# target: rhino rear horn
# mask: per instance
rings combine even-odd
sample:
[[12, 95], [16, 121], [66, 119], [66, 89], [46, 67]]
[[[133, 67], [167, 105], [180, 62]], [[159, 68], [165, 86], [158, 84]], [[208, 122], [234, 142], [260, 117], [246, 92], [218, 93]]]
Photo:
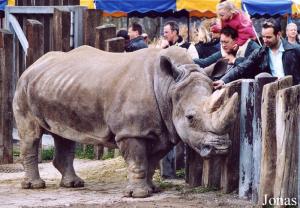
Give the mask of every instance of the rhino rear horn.
[[224, 103], [225, 95], [226, 93], [224, 88], [220, 90], [217, 90], [207, 99], [206, 104], [204, 108], [204, 112], [209, 113], [211, 113], [215, 111], [220, 108], [220, 106]]
[[183, 73], [182, 71], [178, 69], [175, 65], [173, 65], [169, 57], [162, 55], [160, 58], [160, 66], [161, 70], [170, 75], [175, 79], [173, 80], [178, 80], [181, 76]]

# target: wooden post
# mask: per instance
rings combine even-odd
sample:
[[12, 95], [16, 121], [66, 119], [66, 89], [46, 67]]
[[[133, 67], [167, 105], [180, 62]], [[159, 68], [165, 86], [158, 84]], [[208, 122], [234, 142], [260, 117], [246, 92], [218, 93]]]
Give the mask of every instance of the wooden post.
[[220, 188], [221, 174], [221, 157], [219, 156], [215, 156], [212, 158], [203, 160], [202, 179], [202, 185], [205, 187], [215, 188], [219, 189]]
[[[298, 120], [299, 116], [300, 92], [300, 85], [299, 85], [277, 91], [276, 102], [276, 130], [277, 150], [276, 173], [274, 189], [274, 198], [290, 199], [294, 198], [296, 201], [297, 195], [298, 178], [297, 172], [298, 156], [298, 152], [299, 124], [300, 121]], [[280, 205], [274, 207], [285, 207], [284, 204]]]
[[254, 108], [253, 139], [253, 173], [252, 194], [252, 201], [256, 203], [258, 202], [258, 196], [259, 186], [260, 176], [261, 154], [261, 144], [262, 138], [261, 140], [262, 134], [261, 136], [262, 131], [261, 126], [261, 108], [262, 96], [263, 86], [268, 83], [275, 81], [278, 78], [274, 77], [256, 77], [255, 79], [254, 92]]
[[80, 5], [80, 0], [68, 0], [68, 4], [66, 5]]
[[[25, 34], [29, 44], [28, 53], [26, 57], [26, 68], [27, 68], [32, 64], [39, 58], [44, 54], [44, 31], [43, 24], [36, 20], [27, 19], [26, 22], [26, 30]], [[38, 161], [42, 163], [42, 140], [40, 141], [39, 150]]]
[[[232, 126], [232, 127], [229, 133], [229, 137], [232, 141], [232, 145], [229, 151], [228, 155], [223, 158], [221, 164], [221, 179], [220, 186], [223, 193], [229, 193], [237, 189], [239, 184], [239, 171], [240, 139], [240, 118], [239, 113], [238, 113], [236, 121]], [[240, 98], [241, 90], [241, 80], [237, 80], [229, 84], [228, 83], [226, 88], [228, 96], [232, 96], [233, 94], [237, 92], [238, 93]], [[240, 100], [238, 104], [240, 107]]]
[[278, 90], [286, 88], [292, 86], [292, 77], [288, 76], [278, 81], [267, 84], [263, 87], [262, 101], [261, 116], [262, 124], [261, 122], [262, 132], [262, 141], [261, 164], [260, 180], [259, 189], [258, 203], [262, 204], [266, 195], [268, 199], [274, 196], [273, 189], [275, 181], [276, 167], [276, 118], [275, 114], [276, 104], [275, 100], [276, 96]]
[[[96, 27], [100, 26], [102, 23], [102, 11], [93, 9], [88, 9], [84, 11], [83, 18], [83, 42], [86, 46], [87, 45], [95, 47], [96, 31]], [[116, 35], [112, 36], [110, 36], [107, 38], [106, 39], [115, 37]], [[103, 46], [102, 50], [104, 50], [104, 41], [106, 40], [103, 40]]]
[[115, 37], [117, 38], [113, 38], [105, 40], [105, 51], [114, 52], [124, 52], [125, 48], [125, 39], [121, 37]]
[[111, 24], [107, 24], [102, 26], [96, 27], [96, 32], [95, 47], [102, 50], [105, 50], [105, 40], [113, 38], [116, 36], [116, 26]]
[[160, 160], [160, 175], [164, 178], [174, 178], [176, 177], [175, 164], [175, 155], [174, 157], [175, 151], [175, 147], [173, 147], [169, 153], [165, 156], [164, 157], [164, 158]]
[[239, 179], [240, 177], [239, 184], [239, 197], [250, 199], [252, 195], [252, 162], [253, 154], [252, 156], [253, 146], [253, 130], [252, 123], [253, 125], [254, 102], [254, 80], [242, 80], [241, 90], [240, 125], [240, 169], [239, 167], [240, 172]]
[[13, 126], [13, 117], [12, 108], [13, 90], [14, 86], [13, 85], [14, 76], [15, 76], [13, 68], [13, 34], [6, 30], [1, 29], [0, 32], [0, 87], [1, 91], [0, 98], [1, 103], [0, 120], [0, 164], [5, 164], [13, 162], [13, 140], [12, 136]]
[[194, 187], [202, 185], [202, 176], [203, 164], [203, 160], [201, 156], [195, 151], [193, 149], [186, 145], [185, 149], [186, 153], [185, 172], [186, 177], [185, 179], [188, 184], [192, 187]]
[[28, 52], [26, 59], [26, 68], [27, 68], [32, 64], [39, 58], [44, 54], [44, 36], [43, 25], [39, 22], [40, 21], [27, 19], [26, 24], [26, 36], [29, 45]]
[[120, 150], [118, 149], [114, 149], [114, 158], [121, 156]]
[[175, 157], [174, 160], [175, 165], [174, 163], [175, 172], [177, 171], [175, 170], [180, 170], [185, 168], [185, 162], [184, 157], [185, 153], [184, 148], [185, 150], [184, 144], [181, 140], [174, 148], [174, 154], [175, 152], [174, 156]]
[[70, 37], [71, 23], [71, 19], [70, 12], [63, 11], [57, 10], [59, 9], [54, 9], [53, 20], [53, 27], [54, 25], [53, 32], [54, 36], [53, 37], [53, 50], [57, 51], [61, 51], [66, 52], [70, 50]]
[[94, 145], [94, 159], [99, 160], [102, 158], [104, 152], [104, 148], [103, 145]]

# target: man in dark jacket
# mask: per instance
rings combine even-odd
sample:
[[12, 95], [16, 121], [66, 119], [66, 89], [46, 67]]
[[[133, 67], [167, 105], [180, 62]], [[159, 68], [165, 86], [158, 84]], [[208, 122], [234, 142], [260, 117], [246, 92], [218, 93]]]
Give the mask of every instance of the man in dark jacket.
[[262, 24], [262, 35], [264, 43], [263, 47], [254, 51], [248, 58], [241, 63], [234, 67], [226, 74], [219, 80], [213, 83], [215, 89], [219, 89], [226, 83], [242, 78], [253, 78], [258, 74], [264, 72], [270, 73], [271, 75], [279, 78], [288, 75], [293, 75], [294, 84], [300, 84], [300, 48], [289, 43], [281, 38], [281, 33], [280, 35], [281, 28], [279, 23], [273, 20], [268, 20]]
[[175, 45], [181, 47], [188, 49], [190, 45], [190, 43], [184, 41], [182, 37], [182, 36], [179, 35], [179, 28], [178, 24], [174, 21], [169, 21], [164, 24], [164, 26], [163, 31], [165, 40], [162, 45], [161, 47], [164, 48]]
[[126, 52], [131, 52], [144, 48], [148, 48], [147, 44], [145, 43], [144, 38], [140, 35], [142, 35], [142, 26], [139, 24], [134, 22], [131, 26], [128, 31], [128, 34], [130, 38], [130, 41], [126, 48], [125, 47]]
[[229, 71], [235, 66], [243, 61], [244, 61], [245, 57], [249, 56], [255, 49], [259, 48], [259, 45], [254, 41], [249, 39], [244, 45], [237, 48], [235, 46], [235, 41], [238, 36], [238, 35], [237, 31], [230, 27], [225, 27], [220, 31], [221, 35], [220, 40], [221, 46], [226, 55], [225, 57], [222, 57], [220, 52], [220, 57], [214, 60], [216, 61], [209, 66], [202, 69], [214, 80], [219, 79], [225, 74]]
[[[203, 68], [207, 67], [214, 63], [216, 63], [221, 57], [222, 59], [222, 54], [220, 50], [217, 52], [216, 52], [209, 56], [205, 58], [193, 59], [195, 63], [196, 64]], [[249, 41], [244, 44], [247, 44], [245, 53], [244, 54], [245, 57], [248, 57], [253, 51], [259, 47], [259, 45], [254, 41], [250, 39]], [[237, 49], [238, 51], [238, 48]]]

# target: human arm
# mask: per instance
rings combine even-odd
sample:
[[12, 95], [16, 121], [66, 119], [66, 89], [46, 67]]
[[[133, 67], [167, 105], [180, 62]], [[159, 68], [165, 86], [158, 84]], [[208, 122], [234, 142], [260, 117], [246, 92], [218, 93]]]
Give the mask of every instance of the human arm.
[[202, 59], [193, 59], [194, 63], [198, 65], [202, 68], [204, 68], [211, 65], [212, 64], [216, 62], [221, 58], [222, 58], [222, 56], [221, 51], [219, 51], [206, 58]]
[[229, 72], [224, 75], [221, 79], [224, 83], [228, 83], [235, 80], [242, 78], [249, 77], [254, 77], [259, 71], [258, 69], [261, 63], [264, 59], [266, 55], [266, 51], [265, 47], [257, 49], [252, 53], [252, 54], [241, 63], [232, 68]]

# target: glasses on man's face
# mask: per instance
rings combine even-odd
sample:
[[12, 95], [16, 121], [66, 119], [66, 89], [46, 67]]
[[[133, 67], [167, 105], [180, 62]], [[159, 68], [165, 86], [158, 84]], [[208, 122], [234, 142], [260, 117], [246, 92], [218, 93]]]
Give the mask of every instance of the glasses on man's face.
[[234, 41], [229, 40], [225, 41], [222, 40], [220, 41], [221, 45], [227, 45], [232, 43]]

